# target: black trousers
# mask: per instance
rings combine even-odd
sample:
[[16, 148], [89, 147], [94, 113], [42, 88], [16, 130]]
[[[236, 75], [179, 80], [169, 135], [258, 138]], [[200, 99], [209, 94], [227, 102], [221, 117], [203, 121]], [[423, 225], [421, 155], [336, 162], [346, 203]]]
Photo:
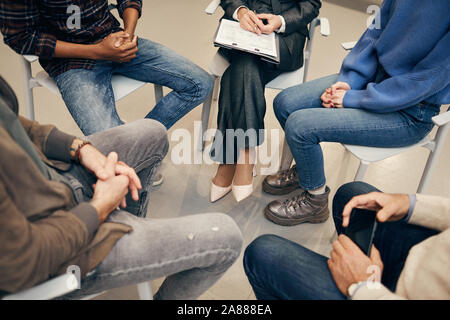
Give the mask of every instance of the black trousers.
[[[219, 99], [219, 105], [217, 125], [218, 130], [214, 140], [213, 147], [211, 151], [211, 158], [216, 161], [222, 163], [236, 163], [238, 157], [239, 149], [244, 148], [253, 148], [263, 143], [264, 139], [263, 128], [264, 130], [264, 119], [266, 111], [265, 90], [265, 85], [282, 73], [280, 66], [275, 64], [269, 63], [262, 60], [258, 56], [251, 54], [233, 50], [221, 49], [218, 51], [229, 60], [231, 64], [222, 76]], [[288, 50], [283, 45], [279, 50]]]

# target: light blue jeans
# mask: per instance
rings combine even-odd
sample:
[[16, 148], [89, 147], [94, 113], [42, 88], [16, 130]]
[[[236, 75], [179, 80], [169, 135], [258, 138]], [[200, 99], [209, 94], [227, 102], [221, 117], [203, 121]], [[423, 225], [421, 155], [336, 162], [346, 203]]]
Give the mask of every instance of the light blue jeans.
[[439, 113], [440, 106], [432, 104], [422, 103], [400, 111], [385, 113], [376, 113], [358, 109], [337, 108], [329, 109], [323, 107], [320, 98], [324, 91], [337, 81], [337, 75], [332, 75], [283, 90], [274, 100], [274, 111], [277, 118], [284, 130], [286, 138], [297, 165], [300, 186], [306, 190], [314, 190], [325, 185], [324, 161], [322, 150], [319, 144], [323, 142], [337, 142], [345, 144], [358, 145], [374, 147], [404, 147], [418, 142], [428, 134], [433, 127], [431, 118]]
[[72, 69], [55, 77], [55, 81], [61, 93], [66, 106], [83, 133], [89, 135], [123, 124], [116, 110], [114, 95], [111, 83], [112, 74], [120, 74], [133, 79], [165, 86], [174, 90], [167, 94], [145, 117], [161, 122], [167, 129], [186, 114], [205, 100], [211, 92], [213, 87], [212, 77], [205, 71], [187, 59], [162, 45], [145, 39], [139, 38], [138, 43], [138, 50], [137, 57], [126, 63], [118, 63], [110, 61], [97, 61], [93, 70], [79, 69]]

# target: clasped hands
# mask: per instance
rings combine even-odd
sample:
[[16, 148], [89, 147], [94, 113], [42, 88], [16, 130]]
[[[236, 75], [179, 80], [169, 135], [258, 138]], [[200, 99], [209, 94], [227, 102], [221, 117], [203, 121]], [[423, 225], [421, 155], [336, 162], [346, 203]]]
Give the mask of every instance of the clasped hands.
[[334, 84], [323, 93], [321, 97], [322, 102], [322, 106], [326, 108], [343, 108], [343, 102], [345, 95], [348, 90], [352, 90], [349, 84], [345, 82], [338, 82]]
[[128, 62], [135, 58], [138, 51], [138, 47], [137, 42], [138, 37], [136, 35], [132, 35], [125, 31], [120, 31], [109, 35], [97, 44], [96, 45], [97, 60], [107, 60], [121, 63]]
[[[238, 10], [237, 14], [240, 24], [241, 28], [259, 35], [264, 34], [269, 34], [279, 29], [282, 25], [281, 19], [278, 15], [268, 14], [257, 14], [247, 8], [243, 7]], [[267, 20], [267, 24], [265, 25], [262, 20]]]
[[139, 192], [142, 188], [141, 182], [134, 169], [130, 167], [125, 163], [118, 160], [118, 154], [112, 151], [108, 156], [104, 156], [101, 152], [91, 145], [86, 145], [80, 149], [80, 164], [95, 175], [98, 179], [95, 185], [93, 185], [94, 193], [91, 203], [98, 211], [100, 222], [104, 221], [110, 213], [120, 206], [126, 208], [126, 196], [129, 190], [134, 201], [139, 201]]

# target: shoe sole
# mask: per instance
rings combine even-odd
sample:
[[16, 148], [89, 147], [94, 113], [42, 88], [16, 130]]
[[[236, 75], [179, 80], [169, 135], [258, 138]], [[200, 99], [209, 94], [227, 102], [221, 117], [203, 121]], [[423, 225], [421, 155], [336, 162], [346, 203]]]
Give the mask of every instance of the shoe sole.
[[273, 215], [270, 210], [266, 207], [264, 212], [267, 219], [276, 224], [284, 226], [292, 226], [304, 223], [322, 223], [328, 220], [330, 214], [328, 206], [324, 209], [317, 215], [313, 217], [307, 217], [296, 219], [288, 218], [284, 219]]
[[294, 191], [294, 190], [301, 189], [299, 185], [294, 185], [287, 187], [281, 188], [277, 188], [270, 185], [264, 180], [262, 186], [263, 191], [269, 194], [274, 195], [286, 195]]
[[157, 180], [153, 181], [152, 186], [155, 187], [159, 186], [163, 183], [164, 179], [164, 177], [162, 176]]

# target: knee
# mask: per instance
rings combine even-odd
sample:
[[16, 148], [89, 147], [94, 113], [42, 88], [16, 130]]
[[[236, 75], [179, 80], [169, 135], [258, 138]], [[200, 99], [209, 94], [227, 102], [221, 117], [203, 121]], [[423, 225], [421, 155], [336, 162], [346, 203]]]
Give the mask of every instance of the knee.
[[141, 119], [132, 123], [134, 127], [129, 131], [131, 139], [140, 145], [140, 149], [143, 151], [151, 151], [153, 155], [159, 156], [160, 158], [164, 158], [168, 151], [169, 145], [167, 130], [164, 125], [159, 122], [155, 120], [149, 119]]
[[333, 199], [333, 218], [336, 220], [342, 220], [342, 212], [346, 204], [354, 197], [359, 195], [368, 193], [376, 190], [374, 187], [364, 182], [358, 181], [353, 181], [355, 182], [350, 182], [343, 185], [338, 189]]
[[276, 96], [273, 102], [273, 107], [275, 115], [279, 122], [282, 127], [284, 128], [287, 120], [289, 116], [288, 106], [290, 105], [290, 97], [289, 93], [284, 90], [283, 90]]
[[305, 109], [307, 110], [300, 110], [293, 113], [287, 118], [284, 130], [287, 141], [296, 144], [318, 144], [320, 141], [317, 135], [317, 124], [314, 120], [313, 110]]
[[355, 196], [371, 192], [376, 190], [374, 187], [367, 183], [360, 181], [355, 181], [344, 184], [340, 187], [339, 188], [336, 193], [334, 197], [335, 200], [342, 200], [349, 201]]
[[233, 263], [239, 256], [241, 252], [243, 243], [243, 237], [240, 229], [234, 220], [229, 216], [225, 214], [220, 213], [209, 214], [208, 219], [213, 224], [212, 230], [215, 234], [215, 240], [219, 245], [219, 247], [225, 248], [231, 251], [231, 263]]
[[211, 95], [214, 85], [214, 81], [212, 76], [206, 72], [202, 70], [198, 74], [195, 81], [197, 94], [196, 95], [195, 100], [199, 103], [203, 102], [210, 95]]
[[268, 270], [272, 269], [271, 265], [277, 261], [276, 254], [278, 250], [273, 248], [279, 248], [276, 243], [280, 242], [280, 237], [273, 235], [262, 235], [257, 238], [251, 243], [249, 244], [244, 253], [244, 269], [246, 273], [249, 278], [254, 277], [259, 273], [258, 271], [263, 269], [268, 268]]

